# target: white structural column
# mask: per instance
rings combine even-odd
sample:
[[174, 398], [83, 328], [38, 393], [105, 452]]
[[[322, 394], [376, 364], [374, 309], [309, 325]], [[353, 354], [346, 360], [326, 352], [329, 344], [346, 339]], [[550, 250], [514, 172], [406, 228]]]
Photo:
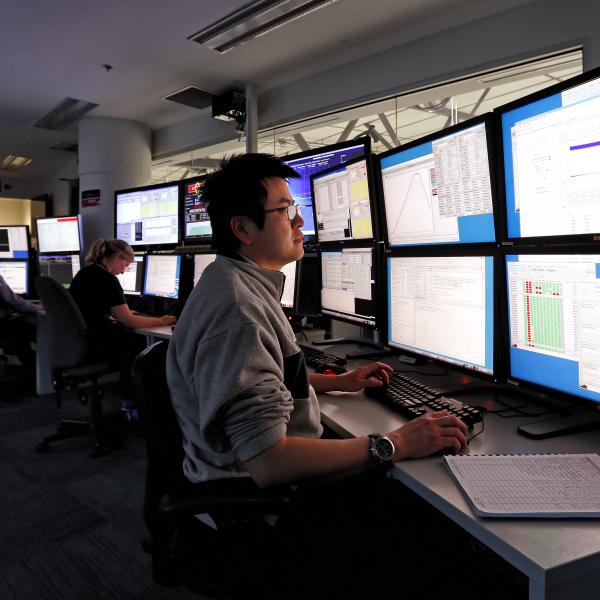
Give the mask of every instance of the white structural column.
[[253, 153], [257, 152], [258, 146], [257, 137], [258, 139], [258, 115], [257, 96], [255, 86], [252, 84], [246, 84], [245, 92], [246, 98], [246, 121], [245, 125], [246, 147], [246, 153]]
[[[86, 118], [79, 123], [79, 165], [80, 211], [83, 222], [84, 246], [86, 250], [98, 238], [112, 239], [114, 235], [114, 190], [151, 184], [151, 132], [147, 126], [138, 122], [109, 118]], [[81, 206], [81, 193], [92, 190], [100, 190], [100, 205], [87, 207]]]

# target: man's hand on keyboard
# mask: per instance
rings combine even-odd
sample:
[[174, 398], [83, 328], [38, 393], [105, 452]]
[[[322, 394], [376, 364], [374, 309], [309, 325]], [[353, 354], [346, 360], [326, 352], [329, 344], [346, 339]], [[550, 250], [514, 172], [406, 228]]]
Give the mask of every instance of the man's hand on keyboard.
[[410, 421], [400, 428], [387, 434], [392, 440], [396, 449], [394, 460], [399, 460], [407, 458], [419, 458], [427, 456], [445, 448], [458, 452], [467, 447], [467, 427], [460, 419], [445, 412], [436, 412], [427, 414]]
[[356, 368], [336, 378], [339, 383], [342, 387], [338, 387], [339, 391], [355, 392], [367, 387], [380, 387], [389, 383], [389, 379], [393, 371], [392, 367], [384, 363], [376, 362], [368, 365]]

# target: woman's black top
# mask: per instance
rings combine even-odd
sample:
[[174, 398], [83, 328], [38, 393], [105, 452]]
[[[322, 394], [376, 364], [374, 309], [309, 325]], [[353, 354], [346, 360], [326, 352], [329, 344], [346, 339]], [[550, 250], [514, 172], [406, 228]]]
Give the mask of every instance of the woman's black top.
[[97, 264], [92, 264], [81, 269], [74, 278], [70, 287], [70, 291], [81, 312], [90, 333], [97, 333], [114, 324], [110, 319], [111, 307], [126, 304], [125, 296], [118, 278], [101, 265]]

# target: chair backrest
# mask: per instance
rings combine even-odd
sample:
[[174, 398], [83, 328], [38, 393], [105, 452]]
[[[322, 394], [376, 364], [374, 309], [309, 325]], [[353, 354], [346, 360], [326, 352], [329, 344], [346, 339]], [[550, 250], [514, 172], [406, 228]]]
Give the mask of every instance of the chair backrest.
[[166, 493], [186, 488], [190, 485], [183, 473], [183, 463], [184, 455], [181, 431], [170, 399], [166, 377], [166, 359], [168, 342], [163, 340], [155, 343], [143, 350], [133, 362], [134, 400], [140, 413], [142, 426], [145, 436], [147, 457], [146, 484], [144, 507], [144, 517], [150, 532], [160, 520], [159, 513], [159, 502]]
[[49, 348], [50, 362], [52, 368], [67, 368], [77, 366], [86, 360], [88, 352], [87, 327], [79, 309], [70, 293], [52, 278], [45, 276], [38, 276], [34, 283], [39, 296], [42, 301], [48, 321], [48, 330], [50, 338]]

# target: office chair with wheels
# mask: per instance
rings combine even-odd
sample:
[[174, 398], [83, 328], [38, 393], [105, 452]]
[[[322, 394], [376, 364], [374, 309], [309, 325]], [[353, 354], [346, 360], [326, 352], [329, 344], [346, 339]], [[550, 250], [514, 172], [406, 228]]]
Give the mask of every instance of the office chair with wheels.
[[[291, 491], [286, 487], [268, 490], [260, 490], [250, 478], [235, 478], [192, 484], [184, 477], [182, 435], [169, 396], [166, 378], [167, 341], [159, 341], [145, 349], [134, 361], [134, 397], [139, 410], [146, 441], [147, 461], [144, 509], [144, 518], [151, 538], [144, 546], [152, 556], [153, 580], [169, 588], [184, 585], [191, 590], [212, 597], [268, 597], [276, 569], [267, 553], [276, 553], [275, 545], [269, 545], [270, 528], [262, 518], [267, 514], [281, 514], [290, 501]], [[209, 514], [216, 525], [216, 529], [194, 518], [198, 514]]]
[[[75, 389], [79, 396], [81, 403], [89, 406], [89, 416], [85, 419], [63, 419], [58, 423], [58, 433], [45, 437], [35, 449], [39, 452], [47, 451], [51, 443], [91, 433], [93, 443], [92, 456], [99, 456], [106, 451], [102, 433], [102, 406], [101, 401], [102, 391], [97, 382], [101, 376], [119, 371], [108, 363], [91, 359], [85, 322], [73, 298], [59, 283], [47, 276], [38, 276], [35, 281], [35, 287], [42, 302], [48, 319], [49, 351], [53, 387], [56, 391], [56, 400], [58, 409], [62, 406], [61, 392], [68, 389]], [[90, 387], [81, 387], [87, 383]]]

